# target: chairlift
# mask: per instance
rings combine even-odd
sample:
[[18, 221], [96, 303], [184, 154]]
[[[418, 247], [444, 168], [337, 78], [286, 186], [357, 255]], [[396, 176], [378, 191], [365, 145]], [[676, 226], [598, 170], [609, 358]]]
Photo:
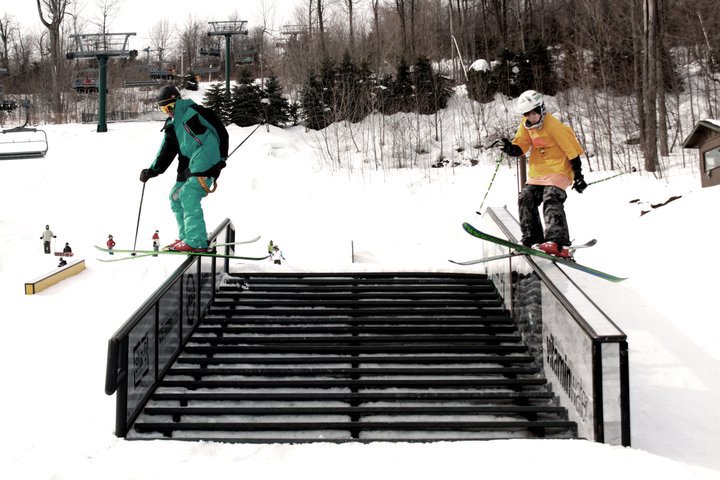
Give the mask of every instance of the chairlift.
[[75, 79], [73, 82], [73, 88], [76, 92], [81, 93], [98, 93], [98, 86], [97, 79], [91, 79], [86, 77], [85, 79]]
[[209, 48], [201, 47], [199, 51], [199, 55], [205, 56], [220, 57], [221, 53], [221, 52], [220, 48], [211, 47]]
[[1, 101], [0, 99], [0, 111], [11, 111], [15, 110], [18, 106], [18, 105], [15, 101], [11, 100], [2, 99]]
[[0, 160], [44, 157], [48, 150], [48, 142], [46, 132], [40, 129], [27, 127], [29, 120], [29, 110], [32, 104], [28, 98], [22, 101], [22, 106], [26, 111], [26, 119], [24, 125], [8, 129], [1, 130], [0, 143]]
[[[13, 100], [7, 99], [4, 96], [4, 86], [0, 84], [0, 111], [11, 111], [15, 110], [18, 106], [17, 102]], [[5, 70], [0, 68], [0, 74], [8, 72]]]

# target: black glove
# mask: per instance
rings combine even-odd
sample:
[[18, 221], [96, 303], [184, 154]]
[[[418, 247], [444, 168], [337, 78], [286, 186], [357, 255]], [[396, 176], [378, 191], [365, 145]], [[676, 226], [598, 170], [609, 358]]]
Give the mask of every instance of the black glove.
[[517, 157], [523, 154], [522, 150], [519, 146], [512, 143], [509, 139], [505, 138], [501, 138], [501, 142], [504, 144], [499, 149], [511, 157]]
[[151, 178], [155, 177], [159, 175], [159, 172], [156, 171], [152, 169], [144, 169], [141, 171], [140, 178], [139, 176], [140, 181], [144, 183]]
[[579, 157], [577, 157], [569, 161], [574, 175], [574, 178], [572, 188], [578, 192], [578, 193], [582, 193], [586, 189], [588, 185], [584, 180], [581, 169], [581, 161]]

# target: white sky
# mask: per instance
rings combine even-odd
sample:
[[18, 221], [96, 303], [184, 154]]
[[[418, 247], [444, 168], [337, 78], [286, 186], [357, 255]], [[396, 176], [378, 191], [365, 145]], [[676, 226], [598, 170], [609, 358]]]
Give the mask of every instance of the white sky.
[[[243, 2], [183, 0], [175, 0], [168, 2], [153, 0], [120, 0], [119, 13], [111, 24], [110, 31], [119, 33], [136, 32], [136, 36], [131, 38], [131, 48], [141, 49], [147, 46], [147, 33], [153, 25], [164, 18], [168, 19], [172, 25], [182, 26], [190, 15], [202, 20], [228, 20], [236, 13], [238, 18], [249, 22], [248, 27], [252, 28], [263, 24], [263, 11], [275, 13], [266, 16], [269, 29], [279, 30], [283, 24], [292, 23], [293, 14], [296, 5], [303, 4], [304, 0], [248, 0]], [[23, 29], [30, 28], [36, 30], [43, 28], [38, 16], [36, 0], [6, 0], [0, 8], [0, 17], [7, 13], [15, 18]], [[98, 18], [100, 10], [96, 0], [77, 0], [78, 4], [83, 6], [79, 13], [86, 19]]]

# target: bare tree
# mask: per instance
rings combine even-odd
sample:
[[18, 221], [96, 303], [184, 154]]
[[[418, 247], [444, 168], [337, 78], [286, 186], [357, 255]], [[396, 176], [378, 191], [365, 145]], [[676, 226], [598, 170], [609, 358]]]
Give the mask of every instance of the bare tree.
[[62, 104], [60, 92], [59, 78], [62, 67], [63, 58], [61, 50], [61, 40], [60, 30], [65, 14], [66, 9], [71, 0], [36, 0], [40, 20], [47, 29], [49, 34], [51, 65], [50, 67], [51, 71], [53, 110], [58, 114], [62, 114]]
[[197, 56], [206, 34], [206, 29], [204, 23], [192, 16], [189, 15], [183, 27], [180, 31], [180, 41], [181, 55], [187, 55], [188, 65], [193, 67], [196, 63]]
[[10, 50], [10, 43], [12, 32], [14, 27], [12, 17], [6, 13], [0, 19], [0, 42], [2, 42], [2, 51], [0, 51], [0, 68], [4, 68], [10, 72], [9, 54]]
[[344, 0], [348, 15], [349, 33], [349, 47], [351, 52], [354, 53], [355, 51], [355, 44], [354, 23], [353, 12], [354, 0]]
[[666, 50], [665, 46], [666, 30], [665, 32], [666, 23], [664, 19], [666, 14], [665, 2], [662, 0], [657, 0], [658, 16], [657, 27], [656, 58], [657, 105], [659, 133], [658, 140], [660, 155], [665, 156], [669, 155], [669, 145], [667, 128], [668, 126], [667, 115], [667, 110], [664, 81], [665, 77], [665, 63]]
[[379, 22], [380, 9], [379, 0], [371, 0], [371, 4], [373, 15], [373, 20], [375, 36], [374, 37], [375, 44], [373, 49], [372, 49], [376, 56], [377, 61], [379, 66], [381, 61], [380, 36], [380, 20]]
[[643, 101], [645, 108], [645, 126], [643, 147], [645, 160], [645, 169], [650, 172], [656, 172], [658, 163], [657, 154], [657, 111], [656, 107], [657, 87], [657, 49], [656, 45], [657, 37], [657, 0], [643, 0], [643, 47], [644, 52], [643, 71]]
[[403, 56], [407, 56], [408, 49], [407, 30], [406, 23], [405, 4], [405, 0], [395, 0], [396, 8], [400, 25], [401, 51]]
[[327, 55], [327, 50], [325, 38], [324, 23], [324, 0], [316, 0], [316, 6], [318, 22], [318, 34], [320, 39], [321, 51], [322, 56], [324, 59]]
[[109, 32], [109, 28], [119, 12], [120, 6], [123, 0], [96, 0], [96, 5], [99, 10], [99, 15], [91, 22], [98, 27], [100, 33], [104, 34]]
[[150, 31], [150, 41], [152, 46], [158, 53], [158, 58], [159, 66], [161, 67], [164, 60], [164, 53], [171, 46], [172, 31], [172, 27], [167, 19], [162, 19], [154, 24]]

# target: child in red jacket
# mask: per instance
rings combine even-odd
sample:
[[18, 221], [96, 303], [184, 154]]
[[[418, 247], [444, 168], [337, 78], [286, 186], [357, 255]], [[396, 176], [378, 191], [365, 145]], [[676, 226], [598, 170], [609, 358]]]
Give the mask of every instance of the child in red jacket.
[[107, 247], [109, 251], [108, 253], [111, 255], [115, 254], [114, 253], [112, 250], [116, 244], [114, 240], [112, 235], [108, 235], [108, 239], [106, 243]]

